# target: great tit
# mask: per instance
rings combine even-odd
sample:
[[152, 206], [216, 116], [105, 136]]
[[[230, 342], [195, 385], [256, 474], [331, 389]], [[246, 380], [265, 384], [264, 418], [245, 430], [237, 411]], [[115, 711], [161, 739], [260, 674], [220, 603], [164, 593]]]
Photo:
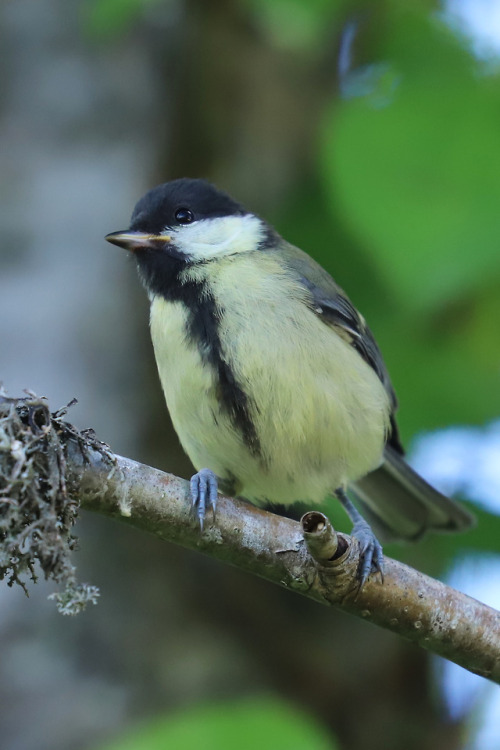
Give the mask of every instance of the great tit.
[[129, 230], [107, 234], [106, 240], [132, 252], [149, 297], [151, 334], [161, 382], [172, 421], [184, 448], [198, 472], [191, 478], [191, 496], [202, 528], [207, 507], [215, 511], [218, 488], [256, 504], [320, 503], [329, 495], [336, 494], [353, 523], [352, 533], [360, 542], [359, 580], [362, 587], [371, 571], [383, 573], [383, 550], [371, 527], [345, 493], [349, 485], [358, 504], [379, 535], [389, 539], [418, 539], [426, 530], [459, 531], [471, 525], [472, 518], [464, 509], [429, 485], [404, 462], [395, 416], [397, 401], [382, 356], [366, 322], [331, 276], [307, 254], [286, 242], [269, 223], [202, 179], [179, 179], [154, 187], [135, 205]]

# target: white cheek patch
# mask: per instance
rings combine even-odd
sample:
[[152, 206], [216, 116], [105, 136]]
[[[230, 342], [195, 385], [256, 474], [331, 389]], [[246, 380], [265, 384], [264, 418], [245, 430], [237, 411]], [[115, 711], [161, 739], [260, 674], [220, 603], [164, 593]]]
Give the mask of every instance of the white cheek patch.
[[252, 214], [248, 214], [241, 216], [231, 216], [200, 220], [168, 232], [178, 250], [195, 260], [206, 260], [227, 255], [238, 254], [254, 250], [265, 236], [265, 231], [262, 221]]

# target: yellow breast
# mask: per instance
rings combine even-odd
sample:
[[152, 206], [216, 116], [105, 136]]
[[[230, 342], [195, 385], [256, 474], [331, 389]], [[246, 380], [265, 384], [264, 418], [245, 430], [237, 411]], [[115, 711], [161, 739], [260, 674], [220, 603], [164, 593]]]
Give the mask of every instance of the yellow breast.
[[[221, 477], [234, 476], [243, 488], [240, 494], [255, 502], [269, 500], [285, 504], [299, 500], [320, 501], [333, 490], [367, 473], [381, 462], [389, 413], [388, 396], [374, 371], [349, 344], [307, 307], [303, 288], [291, 280], [273, 258], [265, 256], [257, 266], [250, 254], [224, 259], [210, 273], [210, 289], [222, 312], [218, 328], [222, 354], [230, 365], [236, 379], [253, 404], [251, 415], [261, 445], [261, 456], [252, 455], [230, 417], [218, 402], [217, 377], [189, 334], [187, 324], [189, 313], [182, 303], [154, 298], [151, 309], [151, 330], [160, 377], [174, 425], [184, 447], [197, 469], [208, 467]], [[190, 273], [193, 280], [207, 271], [198, 266]]]

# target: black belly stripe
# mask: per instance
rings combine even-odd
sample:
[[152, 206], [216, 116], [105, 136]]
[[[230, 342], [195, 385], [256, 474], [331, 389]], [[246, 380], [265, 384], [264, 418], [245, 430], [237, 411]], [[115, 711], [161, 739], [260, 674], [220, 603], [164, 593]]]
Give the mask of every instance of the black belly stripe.
[[219, 325], [224, 311], [216, 303], [207, 282], [187, 280], [183, 278], [187, 267], [186, 256], [176, 253], [175, 248], [171, 248], [169, 252], [160, 253], [156, 250], [147, 250], [136, 254], [140, 274], [147, 289], [169, 301], [181, 301], [188, 311], [187, 334], [199, 349], [202, 357], [211, 367], [217, 380], [217, 397], [222, 408], [230, 417], [234, 426], [241, 434], [245, 444], [253, 455], [263, 458], [260, 444], [251, 412], [257, 410], [256, 404], [252, 402], [238, 382], [233, 370], [223, 354], [219, 331]]
[[190, 282], [182, 286], [183, 300], [188, 310], [188, 333], [191, 339], [198, 345], [202, 357], [213, 369], [217, 378], [217, 397], [222, 407], [230, 417], [234, 425], [241, 433], [245, 444], [253, 455], [261, 457], [261, 446], [251, 414], [251, 406], [255, 411], [256, 407], [251, 401], [239, 383], [232, 368], [223, 354], [219, 331], [219, 324], [224, 311], [217, 306], [213, 297], [207, 290], [205, 284], [197, 282]]

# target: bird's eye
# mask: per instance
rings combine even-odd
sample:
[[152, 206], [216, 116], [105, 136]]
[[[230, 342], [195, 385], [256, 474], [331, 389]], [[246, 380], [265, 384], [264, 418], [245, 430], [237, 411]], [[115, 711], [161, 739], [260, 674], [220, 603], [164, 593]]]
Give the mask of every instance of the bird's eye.
[[194, 222], [194, 216], [192, 211], [186, 208], [181, 208], [176, 211], [175, 216], [176, 221], [180, 224], [188, 224]]

